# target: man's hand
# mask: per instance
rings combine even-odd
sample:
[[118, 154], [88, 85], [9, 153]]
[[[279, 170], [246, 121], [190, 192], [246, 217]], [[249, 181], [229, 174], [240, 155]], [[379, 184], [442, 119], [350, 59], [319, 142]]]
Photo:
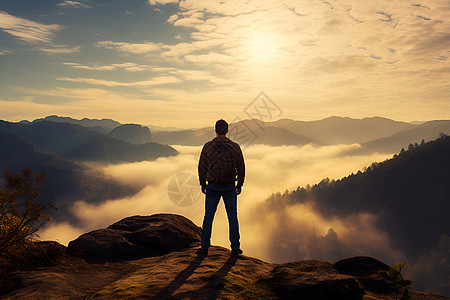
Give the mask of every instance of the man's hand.
[[202, 193], [205, 194], [206, 194], [206, 186], [202, 186], [201, 189]]
[[241, 187], [236, 187], [236, 192], [238, 196], [241, 192], [242, 187], [241, 189]]

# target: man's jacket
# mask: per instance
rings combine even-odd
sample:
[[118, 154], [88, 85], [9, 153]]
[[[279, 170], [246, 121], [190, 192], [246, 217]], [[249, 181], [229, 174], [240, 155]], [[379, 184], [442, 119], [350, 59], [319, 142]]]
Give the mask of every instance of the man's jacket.
[[198, 169], [200, 184], [203, 188], [207, 185], [206, 182], [227, 183], [237, 181], [236, 187], [241, 188], [244, 182], [245, 172], [245, 167], [243, 155], [239, 145], [228, 138], [224, 136], [218, 136], [204, 145], [200, 156]]

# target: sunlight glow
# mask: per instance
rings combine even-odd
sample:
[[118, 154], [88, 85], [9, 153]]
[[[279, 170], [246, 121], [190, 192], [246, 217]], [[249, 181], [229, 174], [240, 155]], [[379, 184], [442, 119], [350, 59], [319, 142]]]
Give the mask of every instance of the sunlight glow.
[[269, 61], [275, 58], [277, 54], [278, 50], [278, 46], [274, 38], [269, 35], [267, 35], [260, 33], [249, 38], [247, 47], [249, 55], [255, 60], [260, 61]]

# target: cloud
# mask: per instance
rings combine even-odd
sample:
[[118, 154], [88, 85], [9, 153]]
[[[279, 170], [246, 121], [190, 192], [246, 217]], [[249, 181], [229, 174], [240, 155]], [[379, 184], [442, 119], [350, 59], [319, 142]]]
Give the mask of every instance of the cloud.
[[180, 81], [178, 78], [171, 76], [162, 76], [160, 77], [156, 77], [149, 80], [132, 82], [121, 82], [105, 80], [90, 78], [86, 78], [76, 77], [78, 78], [62, 77], [56, 78], [57, 80], [64, 81], [83, 83], [94, 85], [98, 85], [110, 87], [143, 87], [161, 85], [173, 83], [176, 83]]
[[358, 71], [365, 71], [369, 72], [374, 68], [376, 68], [376, 63], [370, 60], [371, 57], [369, 57], [362, 55], [340, 55], [342, 56], [321, 57], [311, 60], [306, 66], [309, 72], [315, 73], [313, 72], [326, 73], [332, 73]]
[[66, 0], [66, 1], [61, 2], [56, 5], [63, 6], [68, 6], [76, 8], [91, 8], [91, 6], [85, 4], [80, 2], [74, 1], [70, 1]]
[[[308, 120], [326, 117], [331, 114], [363, 117], [374, 114], [405, 120], [435, 118], [448, 108], [448, 69], [444, 58], [448, 56], [448, 37], [447, 22], [450, 9], [447, 1], [439, 0], [418, 4], [379, 0], [368, 3], [351, 0], [327, 2], [322, 1], [302, 2], [292, 0], [278, 1], [258, 0], [242, 3], [238, 1], [160, 1], [147, 1], [154, 9], [170, 2], [170, 14], [158, 14], [166, 19], [163, 30], [169, 29], [166, 34], [136, 40], [142, 33], [126, 37], [103, 38], [96, 42], [97, 51], [108, 49], [111, 56], [118, 55], [122, 59], [141, 63], [134, 66], [122, 67], [100, 58], [95, 64], [82, 61], [71, 67], [79, 70], [149, 72], [155, 77], [168, 76], [168, 71], [162, 68], [177, 69], [204, 70], [204, 80], [200, 80], [201, 75], [195, 73], [196, 83], [181, 75], [170, 74], [184, 81], [170, 87], [146, 89], [150, 96], [173, 100], [178, 105], [193, 102], [205, 104], [213, 97], [250, 100], [262, 90], [277, 98], [289, 117]], [[84, 78], [78, 74], [64, 77], [72, 77], [80, 83], [110, 86], [126, 86], [119, 80], [110, 81], [105, 78]], [[47, 53], [76, 51], [76, 47], [63, 47], [57, 50], [48, 46], [40, 48]], [[241, 109], [241, 103], [230, 99], [225, 110], [233, 113]], [[192, 112], [196, 120], [207, 119], [201, 115], [212, 114], [210, 109], [207, 113]], [[126, 85], [138, 89], [137, 93], [143, 92], [140, 85]], [[55, 29], [43, 37], [50, 41]], [[140, 78], [133, 81], [146, 81], [147, 78]], [[156, 66], [148, 69], [147, 64]]]
[[52, 47], [48, 48], [37, 48], [41, 51], [45, 52], [45, 53], [50, 55], [55, 54], [64, 54], [80, 52], [81, 47], [79, 46], [71, 47], [63, 45], [53, 45]]
[[[217, 77], [229, 79], [229, 85], [237, 90], [264, 89], [270, 93], [283, 95], [286, 103], [299, 100], [296, 95], [301, 94], [303, 101], [314, 104], [315, 110], [324, 111], [331, 106], [345, 113], [352, 107], [345, 107], [345, 99], [352, 99], [353, 107], [357, 106], [361, 117], [375, 111], [384, 115], [406, 115], [399, 110], [394, 113], [385, 107], [397, 107], [407, 102], [414, 103], [408, 111], [411, 117], [412, 109], [418, 108], [414, 114], [419, 117], [430, 98], [443, 103], [448, 93], [444, 92], [447, 84], [440, 74], [448, 74], [434, 58], [446, 56], [448, 36], [446, 25], [450, 9], [445, 1], [438, 0], [427, 6], [408, 3], [397, 3], [381, 0], [365, 3], [349, 0], [330, 3], [326, 2], [314, 2], [304, 3], [293, 0], [287, 0], [282, 2], [259, 0], [243, 3], [239, 1], [187, 1], [148, 1], [152, 5], [174, 3], [179, 9], [167, 18], [167, 23], [175, 28], [184, 28], [183, 41], [178, 43], [130, 43], [112, 42], [108, 47], [121, 52], [151, 54], [160, 62], [172, 66], [183, 64], [199, 68], [207, 68]], [[256, 34], [265, 37], [255, 46], [253, 41]], [[423, 70], [435, 70], [424, 81]], [[263, 49], [277, 49], [268, 55]], [[429, 103], [427, 111], [434, 110]], [[376, 99], [383, 99], [378, 106]], [[296, 113], [302, 113], [298, 107]], [[249, 81], [251, 86], [244, 86]]]
[[217, 63], [222, 64], [231, 63], [235, 62], [236, 59], [231, 56], [218, 53], [211, 52], [207, 54], [193, 55], [186, 55], [185, 58], [187, 61], [192, 62], [199, 64], [213, 64]]
[[151, 5], [164, 5], [170, 3], [177, 3], [180, 1], [178, 0], [148, 0], [148, 3]]
[[122, 63], [107, 65], [103, 65], [89, 66], [84, 64], [78, 63], [67, 63], [68, 62], [61, 64], [66, 65], [73, 67], [74, 68], [87, 70], [104, 71], [111, 71], [121, 69], [131, 72], [139, 72], [144, 71], [151, 70], [155, 67], [153, 67], [149, 65], [145, 65], [128, 62], [129, 63]]
[[0, 29], [10, 34], [18, 39], [22, 40], [29, 43], [46, 42], [51, 42], [53, 34], [65, 27], [56, 24], [48, 25], [32, 21], [22, 18], [14, 16], [3, 11], [0, 11]]
[[125, 52], [137, 54], [144, 54], [159, 51], [161, 48], [159, 44], [150, 42], [140, 43], [112, 42], [114, 41], [101, 41], [96, 43], [97, 47], [103, 47], [107, 49], [111, 49], [116, 50], [121, 52]]
[[[325, 242], [327, 245], [342, 244], [342, 254], [356, 253], [356, 247], [362, 247], [359, 253], [370, 250], [370, 245], [390, 242], [386, 235], [374, 229], [373, 224], [376, 219], [372, 216], [365, 215], [355, 216], [351, 219], [326, 220], [309, 207], [301, 206], [282, 213], [280, 209], [274, 207], [267, 210], [258, 208], [264, 200], [274, 192], [294, 188], [300, 185], [312, 184], [327, 176], [334, 178], [338, 178], [367, 166], [374, 160], [383, 160], [385, 156], [377, 155], [350, 157], [343, 157], [342, 153], [351, 146], [314, 147], [310, 146], [299, 147], [295, 146], [275, 147], [256, 145], [245, 148], [244, 153], [247, 169], [247, 175], [243, 191], [238, 200], [240, 205], [238, 209], [243, 248], [250, 255], [270, 261], [293, 258], [287, 254], [291, 247], [309, 247], [306, 252], [289, 251], [298, 255], [308, 253], [310, 258], [319, 258], [313, 251]], [[125, 217], [138, 214], [145, 215], [162, 212], [177, 213], [186, 216], [199, 226], [202, 222], [203, 214], [203, 195], [191, 207], [179, 207], [170, 200], [168, 194], [168, 185], [173, 176], [182, 173], [188, 173], [195, 177], [195, 188], [197, 187], [196, 170], [201, 147], [175, 146], [182, 153], [176, 157], [160, 158], [156, 161], [103, 166], [99, 168], [103, 173], [114, 178], [127, 185], [143, 189], [137, 194], [128, 198], [111, 200], [95, 204], [89, 204], [82, 201], [75, 203], [72, 210], [79, 222], [67, 228], [67, 224], [52, 224], [40, 234], [44, 240], [56, 238], [65, 243], [77, 237], [79, 233], [107, 226]], [[218, 209], [214, 225], [213, 243], [228, 247], [228, 227], [225, 210], [222, 202]], [[379, 252], [383, 255], [392, 250], [392, 256], [398, 253], [384, 244], [384, 250]], [[321, 258], [335, 253], [334, 248], [321, 252]], [[279, 259], [274, 255], [274, 249], [280, 249]], [[331, 227], [338, 237], [328, 233]], [[320, 239], [329, 235], [324, 242]], [[58, 234], [58, 228], [65, 232]], [[256, 211], [262, 214], [255, 216]], [[100, 213], [103, 218], [97, 218]]]
[[267, 244], [272, 246], [266, 248], [268, 260], [278, 263], [292, 261], [310, 259], [319, 259], [334, 262], [343, 258], [355, 256], [371, 256], [391, 264], [395, 259], [404, 258], [403, 253], [392, 245], [391, 237], [385, 232], [377, 228], [377, 217], [369, 214], [359, 214], [344, 218], [324, 218], [308, 204], [285, 205], [270, 204], [254, 209], [251, 217], [259, 227], [266, 231]]
[[[130, 72], [138, 72], [149, 71], [153, 73], [159, 74], [159, 77], [148, 80], [129, 82], [124, 82], [110, 81], [102, 79], [86, 78], [79, 77], [75, 78], [64, 77], [56, 78], [57, 80], [75, 82], [112, 87], [135, 87], [139, 88], [143, 87], [161, 85], [171, 83], [179, 83], [185, 81], [208, 81], [218, 86], [229, 84], [228, 80], [216, 76], [205, 70], [191, 69], [171, 68], [147, 65], [141, 65], [129, 62], [106, 65], [98, 65], [90, 66], [78, 63], [66, 62], [61, 64], [77, 69], [101, 71], [111, 71], [124, 70]], [[204, 62], [212, 63], [216, 60], [211, 56], [209, 59], [203, 58]], [[150, 91], [150, 93], [154, 93], [154, 91]]]

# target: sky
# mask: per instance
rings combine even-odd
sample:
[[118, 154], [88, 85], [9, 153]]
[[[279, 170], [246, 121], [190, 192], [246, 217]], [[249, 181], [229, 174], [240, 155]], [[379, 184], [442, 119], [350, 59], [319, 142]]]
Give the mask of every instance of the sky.
[[111, 118], [121, 122], [187, 128], [209, 126], [220, 117], [229, 120], [246, 117], [246, 108], [251, 104], [258, 111], [258, 96], [262, 92], [279, 108], [276, 116], [265, 114], [271, 118], [290, 118], [300, 120], [315, 120], [334, 115], [358, 118], [380, 116], [403, 121], [448, 119], [450, 114], [449, 64], [450, 34], [450, 2], [446, 0], [361, 1], [355, 0], [282, 0], [217, 1], [209, 0], [81, 0], [77, 1], [51, 0], [2, 0], [0, 4], [0, 119], [12, 121], [29, 120], [53, 114], [78, 118]]

